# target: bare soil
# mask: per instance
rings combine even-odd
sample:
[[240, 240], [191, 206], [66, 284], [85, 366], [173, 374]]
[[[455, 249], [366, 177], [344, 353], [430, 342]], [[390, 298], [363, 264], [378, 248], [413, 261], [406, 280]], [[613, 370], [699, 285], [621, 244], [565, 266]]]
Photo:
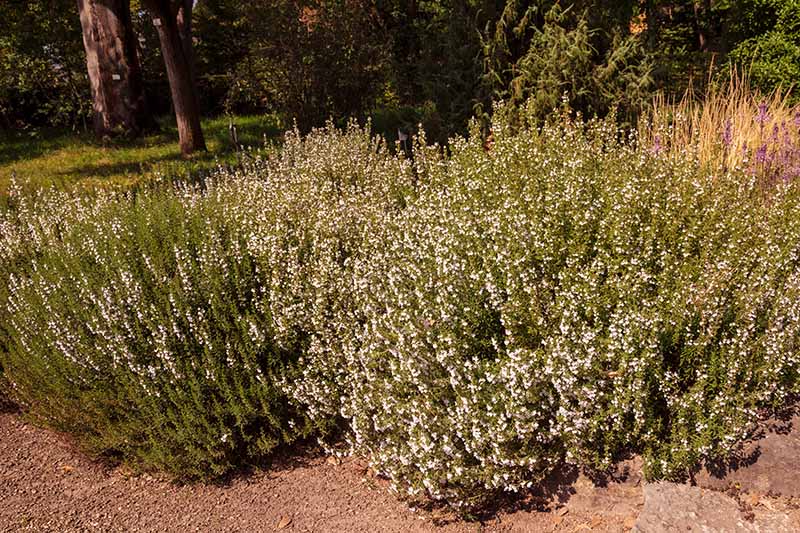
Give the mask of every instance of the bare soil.
[[[570, 469], [556, 474], [526, 498], [497, 503], [499, 511], [482, 521], [466, 522], [440, 509], [411, 509], [388, 490], [386, 482], [373, 476], [365, 462], [353, 458], [340, 461], [310, 452], [274, 465], [268, 470], [241, 475], [221, 484], [180, 485], [148, 475], [134, 475], [122, 468], [108, 468], [77, 451], [66, 436], [25, 423], [16, 412], [0, 412], [0, 531], [107, 532], [124, 531], [181, 532], [192, 531], [259, 532], [266, 531], [309, 532], [509, 532], [669, 530], [651, 526], [659, 520], [641, 516], [645, 503], [640, 461], [635, 459], [619, 465], [616, 477], [600, 485]], [[800, 451], [800, 433], [786, 426], [770, 446], [782, 454], [769, 468], [788, 467], [774, 475], [792, 479], [765, 483], [771, 474], [760, 469], [752, 476], [754, 489], [747, 489], [747, 475], [737, 468], [736, 494], [730, 493], [731, 484], [709, 474], [701, 491], [711, 490], [731, 500], [742, 512], [743, 519], [761, 531], [771, 531], [757, 525], [760, 516], [772, 509], [800, 528], [798, 464], [794, 461]], [[798, 493], [785, 495], [759, 490], [769, 487], [769, 491], [777, 487]], [[647, 506], [664, 514], [657, 501]], [[760, 459], [772, 457], [773, 452], [761, 453]]]

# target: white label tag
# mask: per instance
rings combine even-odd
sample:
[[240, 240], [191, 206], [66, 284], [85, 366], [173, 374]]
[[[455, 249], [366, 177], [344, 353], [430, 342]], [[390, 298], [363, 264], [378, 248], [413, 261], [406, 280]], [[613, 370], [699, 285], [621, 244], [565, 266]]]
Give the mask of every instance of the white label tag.
[[112, 74], [112, 80], [117, 81], [119, 81], [121, 78], [122, 77], [118, 74]]

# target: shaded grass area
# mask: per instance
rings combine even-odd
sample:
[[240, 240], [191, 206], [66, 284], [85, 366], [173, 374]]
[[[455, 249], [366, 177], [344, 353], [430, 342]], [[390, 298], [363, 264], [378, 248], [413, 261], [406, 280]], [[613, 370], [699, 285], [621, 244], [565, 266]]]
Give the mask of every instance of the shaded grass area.
[[[161, 120], [161, 131], [139, 139], [116, 139], [102, 143], [90, 133], [78, 133], [62, 130], [49, 130], [0, 132], [0, 195], [7, 191], [13, 177], [24, 187], [93, 188], [111, 186], [130, 186], [158, 175], [177, 176], [209, 169], [220, 163], [236, 162], [236, 155], [229, 131], [229, 117], [204, 119], [203, 126], [209, 152], [194, 154], [191, 158], [183, 159], [179, 152], [177, 131], [173, 121]], [[239, 144], [246, 146], [261, 146], [266, 142], [277, 139], [283, 129], [275, 116], [233, 116], [237, 129]]]

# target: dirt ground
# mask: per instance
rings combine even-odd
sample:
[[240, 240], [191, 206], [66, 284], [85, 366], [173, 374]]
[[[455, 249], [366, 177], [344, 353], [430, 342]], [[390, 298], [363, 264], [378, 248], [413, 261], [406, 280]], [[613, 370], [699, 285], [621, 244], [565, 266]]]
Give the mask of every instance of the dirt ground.
[[[268, 531], [307, 532], [462, 532], [637, 531], [671, 531], [665, 525], [682, 511], [660, 508], [661, 502], [653, 496], [646, 506], [639, 461], [633, 460], [619, 466], [618, 479], [601, 486], [572, 471], [562, 472], [523, 501], [503, 503], [498, 513], [482, 522], [464, 522], [440, 510], [411, 509], [389, 492], [385, 482], [372, 476], [365, 463], [351, 458], [341, 462], [311, 453], [286, 461], [266, 471], [243, 475], [221, 484], [178, 485], [146, 475], [136, 477], [121, 469], [107, 469], [78, 452], [65, 436], [29, 425], [13, 412], [2, 412], [0, 422], [0, 531], [116, 532], [161, 531], [257, 532]], [[779, 512], [783, 531], [791, 523], [800, 527], [800, 512], [792, 496], [800, 496], [799, 454], [800, 432], [789, 429], [772, 440], [781, 457], [773, 459], [769, 447], [747, 469], [759, 464], [748, 482], [747, 470], [738, 470], [734, 485], [709, 473], [706, 488], [678, 486], [682, 489], [717, 495], [742, 512], [743, 531], [771, 531], [770, 526], [757, 523], [763, 513]], [[768, 470], [780, 466], [785, 470], [771, 481]], [[641, 515], [646, 507], [657, 514], [647, 519]], [[684, 500], [704, 501], [702, 497], [679, 496]], [[686, 511], [693, 521], [698, 511]]]

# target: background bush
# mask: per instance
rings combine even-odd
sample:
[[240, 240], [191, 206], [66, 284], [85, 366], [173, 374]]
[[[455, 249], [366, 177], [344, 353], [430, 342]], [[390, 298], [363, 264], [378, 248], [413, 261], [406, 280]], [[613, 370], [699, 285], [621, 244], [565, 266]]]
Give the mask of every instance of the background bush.
[[80, 24], [75, 2], [64, 0], [28, 1], [10, 0], [0, 7], [0, 129], [13, 130], [27, 126], [51, 126], [86, 129], [86, 123], [90, 124], [91, 102]]
[[767, 31], [755, 34], [742, 41], [731, 52], [731, 59], [737, 64], [749, 67], [749, 72], [753, 85], [767, 92], [779, 87], [786, 91], [792, 88], [800, 75], [800, 6], [792, 2], [771, 2], [769, 7], [763, 6], [758, 11], [758, 15], [763, 16], [773, 12], [774, 25]]

